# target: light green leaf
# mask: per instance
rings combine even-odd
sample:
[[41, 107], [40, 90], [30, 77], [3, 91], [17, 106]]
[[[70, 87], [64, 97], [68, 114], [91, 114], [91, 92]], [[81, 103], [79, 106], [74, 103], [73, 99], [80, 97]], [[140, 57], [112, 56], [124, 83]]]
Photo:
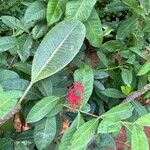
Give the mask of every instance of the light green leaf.
[[140, 69], [137, 75], [139, 75], [140, 76], [145, 74], [149, 72], [150, 70], [150, 61], [149, 61], [145, 63]]
[[19, 143], [15, 143], [15, 150], [29, 150], [27, 146], [24, 144], [20, 142]]
[[116, 89], [112, 88], [107, 88], [107, 89], [100, 91], [103, 95], [113, 98], [124, 98], [125, 96], [126, 95], [122, 94], [122, 92]]
[[81, 22], [85, 22], [88, 18], [90, 15], [95, 4], [97, 0], [77, 0], [75, 1], [69, 1], [66, 6], [66, 17], [69, 19], [74, 18], [80, 20]]
[[132, 71], [127, 69], [122, 69], [121, 76], [123, 80], [126, 85], [130, 85], [132, 82], [133, 76], [132, 75]]
[[147, 114], [141, 117], [137, 120], [133, 123], [136, 124], [137, 124], [141, 126], [150, 126], [150, 113]]
[[104, 114], [102, 115], [106, 117], [109, 116], [118, 116], [116, 117], [120, 118], [120, 120], [126, 119], [130, 117], [132, 114], [133, 110], [133, 106], [129, 103], [125, 103], [118, 105], [112, 108]]
[[55, 136], [56, 132], [56, 118], [54, 117], [50, 117], [52, 118], [43, 118], [40, 122], [36, 123], [34, 131], [34, 136], [33, 134], [34, 140], [34, 141], [38, 149], [38, 150], [42, 150], [48, 147], [53, 140]]
[[30, 50], [32, 46], [33, 41], [31, 37], [27, 35], [24, 35], [20, 36], [18, 40], [19, 46], [17, 52], [21, 60], [24, 62], [27, 60], [30, 55]]
[[44, 2], [40, 1], [36, 1], [32, 3], [30, 4], [32, 5], [29, 5], [25, 13], [24, 20], [26, 24], [30, 22], [34, 21], [34, 22], [42, 20], [46, 18], [46, 4]]
[[74, 134], [71, 141], [71, 145], [70, 149], [74, 149], [72, 150], [76, 149], [77, 150], [87, 146], [87, 145], [93, 137], [97, 129], [98, 121], [98, 119], [93, 119], [85, 123], [80, 127], [77, 130]]
[[108, 67], [109, 63], [109, 62], [105, 54], [104, 54], [100, 49], [97, 53], [98, 56], [100, 60], [101, 60], [105, 67]]
[[41, 100], [33, 106], [28, 115], [26, 119], [28, 123], [35, 122], [39, 121], [40, 120], [44, 117], [55, 107], [58, 102], [60, 98], [59, 97], [49, 96], [50, 97], [46, 97]]
[[118, 117], [114, 115], [115, 116], [109, 117], [109, 116], [103, 119], [100, 123], [98, 127], [98, 133], [109, 133], [118, 132], [119, 131], [121, 127], [121, 123], [119, 118]]
[[38, 39], [42, 37], [46, 34], [48, 29], [46, 25], [41, 24], [37, 24], [32, 30], [32, 35], [34, 39]]
[[67, 0], [49, 0], [47, 7], [47, 19], [48, 25], [51, 25], [56, 22], [60, 19], [62, 15], [64, 10], [65, 10], [65, 7]]
[[149, 15], [150, 13], [150, 1], [148, 0], [139, 0], [141, 7], [144, 11], [146, 15]]
[[0, 37], [0, 53], [14, 48], [17, 46], [17, 39], [14, 37], [8, 36], [4, 36], [6, 37]]
[[101, 22], [99, 17], [95, 9], [93, 9], [90, 16], [89, 17], [85, 23], [84, 21], [84, 23], [86, 27], [86, 37], [89, 41], [92, 46], [96, 47], [100, 47], [101, 44], [103, 39], [103, 34]]
[[35, 82], [45, 78], [54, 74], [59, 71], [67, 65], [76, 55], [79, 51], [82, 45], [85, 35], [85, 29], [84, 25], [80, 22], [75, 20], [70, 20], [68, 21], [64, 21], [58, 24], [50, 31], [48, 33], [42, 41], [36, 52], [33, 60], [32, 71], [32, 81], [30, 82]]
[[22, 92], [18, 91], [7, 91], [5, 92], [0, 92], [0, 119], [4, 119], [2, 118], [7, 115], [15, 106], [17, 104], [18, 98], [20, 98], [22, 96]]
[[132, 132], [131, 143], [131, 149], [134, 150], [149, 150], [149, 147], [148, 140], [143, 130], [144, 129], [138, 128], [140, 127], [133, 126]]
[[12, 142], [12, 139], [8, 138], [0, 138], [0, 149], [3, 150], [14, 150], [14, 146]]
[[127, 20], [122, 21], [118, 28], [117, 33], [117, 39], [123, 40], [121, 39], [123, 39], [128, 35], [130, 34], [128, 33], [132, 33], [137, 27], [137, 22], [138, 24], [137, 19], [135, 16], [133, 16], [126, 19]]
[[78, 115], [72, 123], [71, 125], [64, 134], [61, 140], [61, 143], [59, 145], [59, 150], [70, 150], [70, 147], [72, 139], [73, 134], [77, 131], [75, 130], [79, 130], [77, 129], [84, 124], [84, 121], [80, 114], [80, 112]]
[[88, 66], [87, 65], [83, 65], [82, 67], [81, 65], [81, 68], [75, 71], [74, 74], [74, 81], [77, 82], [81, 82], [84, 86], [83, 102], [82, 106], [85, 105], [88, 101], [92, 93], [93, 89], [94, 77], [93, 70]]
[[13, 29], [20, 30], [28, 32], [26, 28], [21, 21], [14, 17], [10, 16], [2, 16], [1, 18], [3, 23], [4, 23], [9, 27]]

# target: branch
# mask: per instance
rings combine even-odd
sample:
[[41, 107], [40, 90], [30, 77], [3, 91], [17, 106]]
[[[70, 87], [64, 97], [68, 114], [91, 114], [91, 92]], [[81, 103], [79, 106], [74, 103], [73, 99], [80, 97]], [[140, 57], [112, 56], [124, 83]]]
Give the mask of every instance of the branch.
[[126, 98], [123, 102], [130, 102], [136, 98], [139, 97], [145, 93], [150, 90], [150, 83], [146, 85], [142, 88], [134, 92], [130, 95], [127, 97]]

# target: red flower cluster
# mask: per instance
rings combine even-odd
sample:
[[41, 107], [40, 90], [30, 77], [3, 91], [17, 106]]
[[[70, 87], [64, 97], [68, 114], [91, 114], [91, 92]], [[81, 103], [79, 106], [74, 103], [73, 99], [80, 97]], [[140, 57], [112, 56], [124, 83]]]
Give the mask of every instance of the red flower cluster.
[[77, 108], [79, 104], [81, 104], [83, 97], [84, 88], [83, 84], [79, 83], [81, 82], [78, 82], [74, 83], [74, 84], [69, 90], [67, 99], [68, 101], [71, 105], [72, 109], [76, 109]]

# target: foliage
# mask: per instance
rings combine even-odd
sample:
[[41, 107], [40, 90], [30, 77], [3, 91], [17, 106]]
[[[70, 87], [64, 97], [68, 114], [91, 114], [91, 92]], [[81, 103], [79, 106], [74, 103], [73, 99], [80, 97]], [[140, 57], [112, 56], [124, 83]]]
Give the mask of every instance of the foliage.
[[[132, 102], [126, 103], [122, 103], [125, 98], [146, 85], [150, 80], [150, 2], [146, 0], [43, 0], [38, 0], [34, 1], [30, 0], [1, 0], [0, 3], [0, 35], [0, 126], [0, 150], [11, 149], [34, 150], [32, 149], [45, 150], [53, 149], [64, 150], [103, 149], [116, 147], [114, 139], [119, 133], [123, 125], [126, 129], [127, 137], [126, 145], [130, 145], [132, 150], [149, 150], [148, 141], [144, 129], [145, 126], [150, 126], [150, 108], [146, 105], [150, 95], [149, 91], [142, 96], [139, 94], [137, 99], [132, 99]], [[21, 105], [22, 107], [18, 113], [20, 120], [20, 127], [15, 127], [16, 121], [14, 116], [10, 119], [10, 115], [14, 115], [16, 105]]]

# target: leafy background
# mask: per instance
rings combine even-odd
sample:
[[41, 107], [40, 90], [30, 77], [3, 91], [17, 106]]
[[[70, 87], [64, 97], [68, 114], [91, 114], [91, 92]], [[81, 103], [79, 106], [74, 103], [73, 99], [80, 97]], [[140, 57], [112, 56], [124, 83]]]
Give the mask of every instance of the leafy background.
[[[144, 126], [150, 126], [150, 106], [149, 108], [150, 87], [149, 83], [150, 79], [150, 52], [150, 37], [150, 2], [146, 0], [39, 0], [35, 1], [29, 0], [0, 0], [0, 13], [1, 17], [0, 24], [0, 120], [0, 150], [9, 150], [31, 150], [35, 149], [44, 150], [49, 149], [68, 150], [93, 149], [98, 150], [110, 148], [114, 149], [118, 148], [118, 140], [121, 139], [122, 147], [119, 149], [149, 150], [148, 138], [147, 137], [149, 128]], [[84, 86], [83, 102], [78, 109], [72, 110], [70, 104], [65, 100], [69, 89], [75, 82], [81, 82]], [[123, 103], [124, 99], [128, 103]]]

